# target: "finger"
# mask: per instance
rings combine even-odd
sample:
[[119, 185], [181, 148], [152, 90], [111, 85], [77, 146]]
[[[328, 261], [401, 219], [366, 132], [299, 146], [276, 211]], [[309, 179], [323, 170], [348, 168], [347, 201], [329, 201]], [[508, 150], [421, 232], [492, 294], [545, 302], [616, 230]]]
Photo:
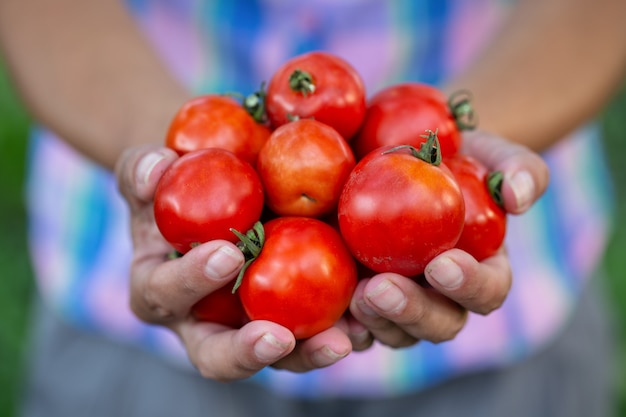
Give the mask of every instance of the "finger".
[[436, 343], [454, 338], [464, 325], [467, 319], [467, 311], [456, 303], [433, 290], [422, 287], [412, 280], [397, 274], [389, 273], [383, 273], [375, 276], [370, 279], [360, 282], [351, 305], [351, 312], [361, 323], [367, 327], [377, 340], [385, 344], [396, 347], [408, 346], [422, 339], [428, 340]]
[[236, 277], [244, 262], [243, 253], [231, 242], [220, 240], [214, 240], [198, 246], [179, 258], [164, 262], [162, 257], [157, 254], [150, 255], [150, 259], [135, 259], [135, 278], [131, 282], [131, 308], [138, 317], [147, 322], [159, 324], [166, 324], [186, 316], [193, 305], [203, 297], [230, 282]]
[[345, 320], [346, 324], [346, 332], [352, 344], [352, 351], [363, 351], [371, 347], [375, 339], [369, 329], [350, 314], [346, 314]]
[[152, 201], [157, 183], [165, 171], [178, 157], [174, 150], [164, 147], [151, 144], [134, 147], [127, 149], [120, 157], [117, 162], [115, 167], [115, 171], [118, 182], [118, 187], [121, 193], [127, 199], [132, 211], [140, 207], [145, 203]]
[[417, 343], [418, 338], [410, 335], [399, 326], [391, 320], [382, 315], [384, 312], [375, 305], [371, 305], [367, 298], [365, 289], [368, 285], [371, 279], [364, 279], [359, 282], [355, 291], [351, 302], [350, 311], [355, 318], [368, 330], [372, 337], [384, 344], [395, 347], [400, 347], [409, 346]]
[[438, 256], [427, 265], [425, 272], [426, 279], [436, 290], [458, 303], [469, 310], [481, 314], [487, 314], [500, 307], [505, 300], [512, 285], [512, 271], [503, 247], [497, 254], [480, 262], [476, 261], [470, 254], [458, 249], [453, 249]]
[[296, 342], [291, 331], [277, 324], [267, 321], [252, 321], [236, 331], [217, 324], [188, 320], [176, 325], [175, 330], [185, 345], [190, 360], [204, 377], [224, 382], [247, 378], [266, 367], [286, 356], [294, 349]]
[[537, 199], [544, 193], [549, 181], [549, 171], [546, 163], [539, 155], [521, 144], [513, 143], [494, 135], [479, 131], [465, 133], [463, 145], [463, 152], [475, 157], [483, 163], [492, 171], [501, 171], [503, 175], [502, 193], [504, 200], [504, 206], [506, 211], [513, 214], [520, 214], [528, 210]]
[[337, 362], [347, 356], [352, 350], [352, 344], [349, 338], [343, 330], [338, 327], [334, 326], [308, 339], [304, 340], [298, 342], [293, 352], [280, 360], [273, 365], [276, 369], [285, 369], [295, 372], [304, 372], [329, 366]]

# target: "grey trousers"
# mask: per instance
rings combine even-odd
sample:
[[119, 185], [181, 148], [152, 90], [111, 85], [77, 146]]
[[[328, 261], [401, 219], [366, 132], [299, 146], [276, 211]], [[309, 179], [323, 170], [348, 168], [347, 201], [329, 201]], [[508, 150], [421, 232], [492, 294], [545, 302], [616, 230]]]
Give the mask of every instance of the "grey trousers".
[[250, 383], [242, 382], [224, 384], [206, 380], [193, 373], [176, 368], [132, 347], [119, 345], [94, 335], [88, 335], [68, 326], [44, 309], [39, 309], [34, 330], [32, 360], [24, 395], [20, 417], [132, 417], [261, 416], [284, 417], [317, 416], [329, 417], [410, 416], [443, 417], [448, 416], [507, 417], [608, 417], [613, 415], [613, 371], [611, 330], [601, 303], [594, 291], [587, 291], [575, 316], [555, 343], [523, 362], [505, 369], [497, 369], [465, 376], [412, 395], [388, 399], [338, 399], [318, 401], [286, 399]]

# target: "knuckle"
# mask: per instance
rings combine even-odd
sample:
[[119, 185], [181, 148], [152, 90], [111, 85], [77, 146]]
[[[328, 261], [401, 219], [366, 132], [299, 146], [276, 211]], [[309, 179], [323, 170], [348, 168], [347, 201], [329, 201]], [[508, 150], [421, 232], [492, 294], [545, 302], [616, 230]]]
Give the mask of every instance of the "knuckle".
[[496, 297], [492, 297], [485, 302], [477, 306], [475, 312], [481, 315], [487, 315], [492, 312], [500, 308], [503, 304], [506, 297], [504, 296], [500, 296]]
[[206, 379], [209, 379], [221, 382], [227, 382], [230, 380], [224, 375], [222, 375], [218, 372], [212, 359], [212, 355], [207, 353], [208, 352], [204, 349], [205, 341], [204, 341], [195, 346], [188, 347], [188, 354], [191, 362], [201, 376]]
[[[483, 288], [477, 291], [475, 302], [472, 304], [476, 307], [471, 310], [482, 315], [486, 315], [500, 308], [506, 299], [511, 286], [511, 279], [507, 279], [506, 281], [502, 281], [500, 285], [490, 285], [490, 291], [487, 291], [487, 288]], [[478, 297], [478, 294], [482, 294], [482, 297]], [[481, 286], [485, 287], [485, 285]]]
[[441, 327], [439, 332], [433, 334], [429, 339], [432, 343], [438, 344], [449, 341], [455, 339], [460, 332], [464, 327], [467, 321], [468, 316], [468, 312], [464, 309], [460, 309], [458, 315], [447, 325]]
[[485, 297], [486, 284], [484, 280], [474, 279], [472, 285], [468, 285], [464, 290], [463, 294], [457, 298], [461, 304], [471, 306], [484, 304], [483, 298]]
[[485, 315], [499, 308], [503, 303], [508, 292], [508, 287], [504, 288], [498, 285], [494, 285], [486, 280], [478, 280], [475, 285], [472, 285], [468, 287], [462, 297], [458, 297], [457, 299], [460, 304], [481, 315]]
[[372, 331], [376, 331], [378, 333], [390, 333], [396, 330], [398, 326], [394, 322], [382, 317], [374, 319], [368, 324], [368, 328]]
[[430, 313], [430, 311], [426, 303], [422, 302], [411, 303], [409, 323], [419, 323], [423, 322], [427, 320]]
[[228, 354], [224, 355], [221, 349], [214, 350], [212, 346], [208, 346], [208, 339], [205, 339], [203, 342], [196, 346], [193, 352], [190, 352], [190, 358], [193, 364], [203, 378], [212, 380], [223, 383], [231, 382], [246, 378], [256, 373], [261, 368], [254, 363], [248, 363], [244, 358], [237, 355]]
[[131, 309], [140, 319], [147, 323], [160, 324], [170, 322], [175, 317], [175, 313], [172, 310], [165, 307], [159, 302], [155, 292], [154, 291], [146, 290], [136, 297], [131, 297]]
[[420, 340], [401, 329], [396, 327], [391, 331], [384, 333], [376, 335], [376, 340], [383, 345], [393, 348], [401, 348], [411, 346], [418, 342]]
[[196, 367], [199, 373], [203, 378], [212, 380], [223, 383], [227, 383], [233, 381], [234, 379], [226, 375], [221, 373], [217, 373], [215, 369], [210, 364], [204, 363]]
[[420, 339], [407, 334], [405, 336], [395, 343], [394, 343], [392, 347], [397, 348], [403, 348], [407, 347], [412, 346], [419, 342]]
[[202, 359], [202, 355], [200, 355], [200, 358], [194, 362], [194, 366], [195, 366], [198, 372], [203, 378], [208, 379], [214, 380], [220, 382], [229, 382], [229, 379], [224, 376], [225, 375], [220, 375], [216, 373], [214, 368], [210, 362]]

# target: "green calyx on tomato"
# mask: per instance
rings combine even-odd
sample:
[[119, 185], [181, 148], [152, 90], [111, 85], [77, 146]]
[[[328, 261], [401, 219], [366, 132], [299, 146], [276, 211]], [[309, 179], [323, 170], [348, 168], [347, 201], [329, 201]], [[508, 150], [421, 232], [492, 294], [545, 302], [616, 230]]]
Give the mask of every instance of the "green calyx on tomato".
[[268, 119], [267, 116], [265, 102], [266, 93], [265, 86], [265, 82], [262, 82], [260, 88], [255, 92], [250, 94], [244, 98], [243, 97], [242, 105], [247, 112], [253, 117], [256, 122], [261, 123], [266, 123]]
[[258, 90], [246, 96], [238, 92], [226, 92], [222, 94], [222, 96], [235, 98], [241, 102], [241, 105], [248, 114], [258, 123], [263, 124], [267, 122], [267, 115], [265, 109], [265, 98], [266, 94], [265, 89], [265, 83], [263, 82]]
[[501, 171], [495, 171], [489, 173], [486, 178], [487, 187], [490, 195], [495, 202], [499, 207], [504, 207], [504, 198], [502, 192], [503, 175]]
[[477, 118], [471, 103], [472, 97], [471, 93], [467, 90], [460, 90], [451, 94], [448, 101], [448, 105], [459, 130], [472, 130], [476, 128], [477, 124]]
[[[348, 308], [357, 283], [356, 263], [337, 230], [323, 221], [311, 218], [292, 216], [274, 218], [263, 223], [264, 242], [259, 254], [247, 268], [237, 293], [247, 316], [250, 320], [268, 320], [283, 326], [292, 332], [296, 339], [305, 339], [329, 328], [338, 321]], [[260, 233], [260, 226], [258, 231], [254, 233], [253, 237]]]
[[316, 87], [313, 81], [313, 77], [308, 72], [297, 69], [289, 76], [289, 84], [291, 89], [295, 92], [300, 92], [305, 96], [309, 94], [314, 94]]
[[253, 228], [249, 230], [244, 234], [232, 228], [230, 230], [240, 239], [236, 246], [243, 252], [245, 262], [238, 275], [234, 286], [231, 293], [235, 293], [241, 284], [245, 272], [247, 268], [259, 255], [263, 247], [265, 240], [265, 232], [262, 223], [259, 221], [253, 225]]
[[384, 151], [383, 154], [391, 153], [401, 149], [409, 149], [413, 156], [420, 159], [425, 162], [438, 167], [442, 161], [442, 157], [440, 149], [439, 142], [437, 135], [437, 131], [427, 130], [427, 135], [422, 135], [420, 136], [426, 139], [426, 142], [422, 143], [419, 150], [410, 145], [400, 145]]

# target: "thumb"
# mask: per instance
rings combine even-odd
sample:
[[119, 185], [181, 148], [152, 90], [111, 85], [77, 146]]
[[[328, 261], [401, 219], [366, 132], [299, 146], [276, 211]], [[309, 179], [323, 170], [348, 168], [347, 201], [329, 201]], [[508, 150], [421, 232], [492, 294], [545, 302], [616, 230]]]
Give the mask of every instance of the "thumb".
[[463, 151], [484, 163], [490, 171], [501, 171], [504, 179], [502, 186], [502, 192], [504, 199], [505, 210], [512, 214], [520, 214], [528, 210], [545, 191], [549, 182], [549, 170], [547, 165], [539, 154], [520, 144], [511, 142], [492, 134], [479, 131], [465, 133]]
[[135, 211], [147, 203], [152, 201], [157, 184], [163, 174], [178, 157], [175, 151], [168, 148], [152, 144], [148, 145], [142, 145], [125, 150], [117, 161], [115, 167], [115, 174], [117, 179], [119, 191], [129, 204], [132, 210]]

